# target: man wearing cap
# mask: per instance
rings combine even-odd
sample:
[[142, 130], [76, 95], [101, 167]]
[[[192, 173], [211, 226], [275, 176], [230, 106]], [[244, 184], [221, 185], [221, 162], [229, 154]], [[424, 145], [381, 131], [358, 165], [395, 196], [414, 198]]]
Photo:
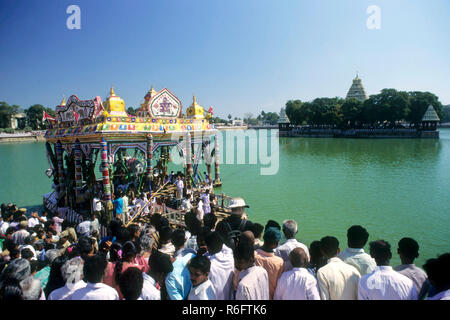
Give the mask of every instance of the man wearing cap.
[[28, 221], [26, 220], [19, 222], [19, 230], [13, 233], [12, 235], [12, 239], [15, 244], [19, 246], [24, 244], [25, 243], [24, 239], [30, 235], [30, 234], [26, 229], [28, 225]]
[[274, 254], [274, 250], [278, 245], [281, 238], [281, 231], [274, 227], [270, 227], [266, 229], [263, 237], [264, 241], [263, 246], [255, 251], [255, 265], [263, 267], [267, 271], [269, 283], [269, 296], [272, 301], [277, 284], [278, 278], [282, 275], [283, 271], [284, 264], [284, 260]]
[[227, 246], [230, 246], [230, 244], [227, 240], [229, 232], [236, 231], [240, 231], [242, 232], [247, 231], [251, 231], [253, 224], [250, 220], [243, 219], [243, 215], [245, 215], [244, 209], [249, 207], [242, 198], [233, 198], [230, 202], [228, 209], [231, 209], [231, 215], [218, 223], [215, 230], [219, 233]]

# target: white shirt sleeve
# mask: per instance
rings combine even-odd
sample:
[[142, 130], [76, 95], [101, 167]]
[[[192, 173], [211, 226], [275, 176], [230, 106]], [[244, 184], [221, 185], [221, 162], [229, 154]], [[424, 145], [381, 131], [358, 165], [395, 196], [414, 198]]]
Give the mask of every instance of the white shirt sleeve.
[[321, 300], [321, 299], [317, 285], [317, 281], [308, 281], [306, 284], [306, 295], [309, 301], [310, 300]]
[[320, 291], [319, 293], [320, 293], [321, 300], [330, 300], [330, 299], [327, 282], [322, 273], [320, 269], [317, 273], [317, 280]]

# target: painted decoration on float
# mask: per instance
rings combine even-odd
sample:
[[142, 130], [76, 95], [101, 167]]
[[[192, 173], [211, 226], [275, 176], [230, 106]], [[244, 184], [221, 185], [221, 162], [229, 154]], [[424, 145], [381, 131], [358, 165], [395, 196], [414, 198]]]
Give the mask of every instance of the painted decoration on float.
[[150, 104], [149, 109], [150, 112], [153, 117], [178, 117], [181, 113], [182, 105], [180, 100], [166, 88], [165, 88], [155, 95]]
[[67, 101], [66, 105], [61, 105], [56, 107], [57, 120], [60, 122], [65, 122], [69, 121], [77, 123], [81, 120], [88, 119], [93, 119], [98, 117], [102, 113], [103, 109], [101, 98], [97, 96], [92, 100], [80, 100], [76, 95], [72, 95]]

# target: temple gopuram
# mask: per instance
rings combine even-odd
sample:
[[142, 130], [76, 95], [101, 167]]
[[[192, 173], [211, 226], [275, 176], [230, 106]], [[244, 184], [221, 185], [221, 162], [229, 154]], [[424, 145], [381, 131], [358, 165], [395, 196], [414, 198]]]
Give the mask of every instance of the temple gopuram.
[[364, 101], [368, 99], [368, 97], [363, 86], [362, 81], [357, 74], [355, 78], [354, 77], [353, 82], [347, 94], [346, 99], [354, 98], [363, 102]]

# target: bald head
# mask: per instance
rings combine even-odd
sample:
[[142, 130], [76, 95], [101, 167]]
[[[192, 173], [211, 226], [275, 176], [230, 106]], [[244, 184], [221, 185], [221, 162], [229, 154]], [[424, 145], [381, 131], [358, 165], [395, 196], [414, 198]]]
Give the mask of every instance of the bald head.
[[291, 252], [289, 256], [290, 261], [293, 267], [299, 268], [302, 267], [306, 267], [308, 261], [308, 257], [306, 253], [302, 248], [298, 247], [299, 248], [294, 248]]

